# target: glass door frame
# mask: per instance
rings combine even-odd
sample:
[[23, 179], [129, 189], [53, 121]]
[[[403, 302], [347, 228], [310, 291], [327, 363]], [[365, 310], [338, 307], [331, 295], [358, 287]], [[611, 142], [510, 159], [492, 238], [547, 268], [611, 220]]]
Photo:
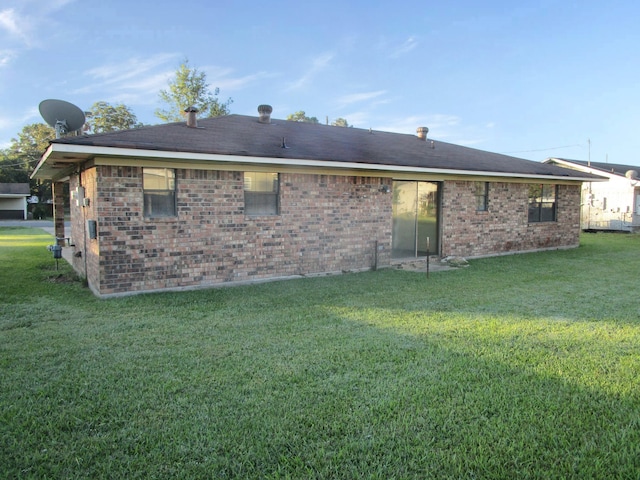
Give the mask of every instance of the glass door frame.
[[440, 249], [440, 227], [442, 196], [442, 182], [423, 180], [407, 180], [393, 179], [392, 233], [392, 258], [416, 258], [427, 255], [438, 254]]

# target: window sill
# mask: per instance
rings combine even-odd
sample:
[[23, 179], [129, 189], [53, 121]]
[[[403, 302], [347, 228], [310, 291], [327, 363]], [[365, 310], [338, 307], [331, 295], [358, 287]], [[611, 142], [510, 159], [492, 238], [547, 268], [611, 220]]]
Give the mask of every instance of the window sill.
[[178, 216], [159, 216], [157, 217], [145, 217], [142, 219], [146, 222], [161, 223], [167, 223], [174, 222], [178, 220]]

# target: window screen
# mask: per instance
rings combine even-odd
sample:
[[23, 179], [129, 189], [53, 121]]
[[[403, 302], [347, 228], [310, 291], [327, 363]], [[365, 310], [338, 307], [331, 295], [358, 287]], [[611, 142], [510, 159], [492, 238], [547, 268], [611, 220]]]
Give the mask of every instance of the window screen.
[[161, 217], [176, 216], [175, 172], [174, 169], [154, 168], [143, 168], [144, 217]]
[[476, 200], [476, 211], [488, 211], [488, 198], [489, 182], [474, 182], [474, 193]]
[[252, 172], [244, 172], [244, 179], [245, 215], [279, 215], [279, 175], [276, 173]]
[[530, 223], [541, 222], [549, 222], [556, 221], [557, 201], [557, 185], [534, 184], [529, 186], [528, 220]]

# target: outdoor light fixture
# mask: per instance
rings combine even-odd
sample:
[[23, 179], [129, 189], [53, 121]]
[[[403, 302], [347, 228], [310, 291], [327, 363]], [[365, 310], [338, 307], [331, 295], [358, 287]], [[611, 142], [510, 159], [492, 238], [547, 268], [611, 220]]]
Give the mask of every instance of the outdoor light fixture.
[[389, 185], [383, 185], [380, 189], [381, 192], [386, 193], [390, 193], [391, 191], [391, 189]]

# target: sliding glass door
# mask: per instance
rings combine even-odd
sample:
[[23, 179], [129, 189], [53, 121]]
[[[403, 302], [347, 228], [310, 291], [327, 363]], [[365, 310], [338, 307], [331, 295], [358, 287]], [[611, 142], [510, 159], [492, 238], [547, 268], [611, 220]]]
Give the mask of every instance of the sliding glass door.
[[430, 254], [438, 253], [438, 225], [439, 197], [438, 192], [439, 184], [434, 182], [396, 181], [393, 184], [393, 221], [392, 256], [396, 258], [426, 256], [428, 247]]

